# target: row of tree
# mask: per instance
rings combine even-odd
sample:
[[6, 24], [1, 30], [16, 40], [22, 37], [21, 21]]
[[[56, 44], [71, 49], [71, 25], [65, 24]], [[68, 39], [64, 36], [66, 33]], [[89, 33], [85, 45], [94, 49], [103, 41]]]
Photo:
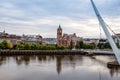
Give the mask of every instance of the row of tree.
[[46, 45], [34, 44], [26, 44], [20, 43], [22, 44], [17, 44], [15, 48], [13, 49], [22, 50], [63, 50], [67, 48], [63, 46], [50, 45]]
[[3, 40], [0, 44], [0, 49], [12, 49], [13, 47], [13, 45], [9, 42], [8, 42], [5, 40]]
[[[62, 46], [52, 45], [47, 45], [33, 44], [28, 44], [22, 43], [15, 45], [10, 44], [12, 43], [5, 41], [7, 40], [3, 40], [0, 44], [0, 49], [7, 49], [22, 50], [61, 50], [68, 49], [66, 47]], [[108, 42], [104, 43], [100, 43], [96, 44], [94, 43], [86, 44], [82, 41], [79, 41], [77, 45], [75, 47], [77, 49], [111, 49], [111, 47], [109, 43]], [[71, 40], [70, 46], [68, 48], [70, 49], [74, 48], [74, 45], [71, 43], [73, 43]], [[120, 47], [120, 45], [116, 44], [118, 47], [119, 49]]]
[[[95, 44], [95, 43], [86, 44], [82, 41], [78, 41], [80, 42], [76, 45], [76, 49], [111, 49], [111, 47], [109, 43], [110, 42], [102, 43]], [[119, 49], [120, 47], [120, 45], [118, 44], [116, 44]]]
[[86, 44], [82, 41], [80, 41], [76, 46], [77, 49], [95, 49], [96, 48], [96, 44], [94, 43]]
[[0, 44], [0, 49], [8, 49], [21, 50], [63, 50], [67, 48], [63, 46], [51, 45], [47, 45], [33, 44], [28, 44], [22, 43], [15, 45], [10, 44], [12, 43], [5, 41], [7, 40], [3, 40]]
[[110, 45], [107, 41], [107, 43], [97, 43], [99, 44], [92, 43], [86, 44], [82, 42], [84, 41], [80, 41], [76, 46], [77, 49], [97, 49], [95, 48], [102, 49], [111, 49]]

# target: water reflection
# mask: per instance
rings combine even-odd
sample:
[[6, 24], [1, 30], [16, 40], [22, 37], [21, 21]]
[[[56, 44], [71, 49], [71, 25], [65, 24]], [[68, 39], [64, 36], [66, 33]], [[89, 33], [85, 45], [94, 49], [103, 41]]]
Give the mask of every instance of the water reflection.
[[[14, 68], [15, 67], [19, 68], [18, 67], [21, 66], [20, 68], [24, 68], [24, 66], [28, 67], [28, 71], [36, 72], [37, 72], [40, 70], [45, 70], [42, 72], [47, 75], [49, 71], [50, 71], [55, 74], [54, 70], [54, 68], [57, 73], [57, 74], [62, 76], [62, 80], [70, 80], [70, 78], [67, 79], [66, 76], [70, 75], [68, 76], [74, 77], [76, 76], [75, 80], [80, 80], [78, 79], [85, 80], [95, 80], [101, 76], [105, 79], [108, 80], [111, 78], [109, 77], [110, 75], [113, 79], [118, 80], [119, 80], [120, 76], [120, 69], [119, 67], [111, 68], [107, 68], [107, 62], [113, 60], [114, 60], [114, 56], [96, 56], [92, 57], [90, 56], [74, 55], [56, 55], [52, 55], [50, 56], [46, 55], [42, 55], [34, 56], [36, 55], [31, 56], [25, 56], [27, 55], [22, 56], [0, 56], [0, 71], [2, 71], [2, 68], [7, 67], [9, 72], [10, 72], [8, 64], [13, 66], [12, 67]], [[34, 66], [36, 65], [40, 65], [38, 67]], [[47, 79], [43, 79], [46, 80], [50, 80], [49, 78]], [[91, 76], [95, 76], [96, 77], [91, 77]], [[16, 65], [12, 65], [13, 64], [17, 64]], [[4, 73], [7, 74], [7, 73], [8, 72]], [[36, 68], [41, 68], [39, 69]], [[37, 71], [35, 70], [36, 69], [37, 69]], [[44, 73], [45, 72], [46, 70], [46, 73]], [[23, 73], [25, 72], [20, 72]], [[25, 79], [27, 80], [26, 77]], [[73, 69], [73, 73], [72, 71]], [[2, 74], [1, 72], [0, 74]], [[49, 75], [51, 75], [50, 73]], [[39, 77], [38, 75], [37, 77]], [[99, 76], [96, 76], [97, 75]]]
[[[47, 62], [56, 60], [56, 70], [58, 73], [59, 75], [62, 69], [62, 61], [67, 63], [66, 66], [68, 66], [68, 65], [72, 67], [73, 68], [75, 68], [76, 64], [75, 62], [76, 60], [80, 60], [81, 63], [82, 61], [82, 56], [76, 57], [78, 56], [72, 55], [67, 55], [69, 56], [61, 55], [62, 56], [58, 55], [53, 55], [49, 56], [45, 55], [33, 56], [23, 55], [25, 56], [0, 56], [0, 65], [1, 67], [3, 63], [4, 65], [6, 61], [10, 59], [10, 58], [15, 60], [16, 64], [19, 66], [25, 64], [23, 65], [30, 66], [28, 65], [32, 62], [30, 61], [39, 61], [39, 63], [46, 63]], [[64, 65], [66, 64], [64, 63], [63, 63]]]
[[111, 77], [115, 76], [116, 74], [118, 76], [120, 73], [120, 67], [111, 67], [113, 68], [109, 68], [109, 70]]

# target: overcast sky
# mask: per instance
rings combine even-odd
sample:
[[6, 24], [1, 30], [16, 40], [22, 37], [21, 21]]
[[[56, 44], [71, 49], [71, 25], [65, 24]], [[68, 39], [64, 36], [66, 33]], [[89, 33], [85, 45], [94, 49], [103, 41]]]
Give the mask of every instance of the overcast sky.
[[[95, 14], [91, 5], [90, 0], [0, 0], [0, 31], [2, 31], [4, 30], [4, 28], [7, 33], [20, 35], [25, 34], [32, 34], [30, 35], [38, 34], [42, 35], [44, 37], [56, 37], [56, 30], [60, 24], [63, 30], [63, 33], [67, 33], [69, 34], [76, 33], [78, 36], [83, 37], [95, 37], [99, 38], [100, 36], [100, 32], [99, 28], [100, 26]], [[105, 21], [116, 33], [120, 33], [120, 0], [94, 0], [95, 3], [98, 9]], [[104, 33], [102, 33], [102, 37], [104, 37]]]

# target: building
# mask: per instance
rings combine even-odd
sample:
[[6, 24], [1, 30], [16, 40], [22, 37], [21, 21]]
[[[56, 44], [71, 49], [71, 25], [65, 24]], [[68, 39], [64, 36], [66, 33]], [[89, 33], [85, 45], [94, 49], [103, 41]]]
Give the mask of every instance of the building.
[[28, 44], [42, 44], [42, 36], [40, 35], [26, 35], [18, 36], [14, 34], [9, 34], [4, 31], [2, 32], [0, 32], [0, 42], [3, 42], [1, 41], [6, 40], [8, 42], [12, 43], [14, 45], [18, 44], [22, 42]]
[[84, 38], [83, 41], [85, 44], [95, 43], [97, 45], [99, 43], [106, 43], [107, 41], [107, 39], [103, 39], [91, 38]]
[[42, 44], [42, 36], [40, 35], [24, 35], [23, 33], [21, 40], [23, 43], [30, 44]]
[[2, 32], [0, 32], [0, 42], [3, 42], [1, 41], [6, 40], [8, 42], [12, 43], [14, 45], [18, 44], [21, 40], [21, 36], [18, 36], [13, 34], [9, 34], [4, 31]]
[[76, 34], [77, 33], [71, 34], [62, 34], [62, 29], [60, 25], [59, 26], [57, 30], [57, 44], [58, 46], [62, 46], [69, 47], [71, 43], [72, 40], [72, 45], [75, 47], [77, 43], [81, 40], [83, 39], [81, 37], [77, 37]]
[[120, 33], [119, 33], [117, 34], [116, 34], [112, 36], [114, 40], [115, 43], [120, 45]]
[[43, 44], [48, 45], [56, 45], [57, 43], [57, 39], [55, 38], [43, 38]]

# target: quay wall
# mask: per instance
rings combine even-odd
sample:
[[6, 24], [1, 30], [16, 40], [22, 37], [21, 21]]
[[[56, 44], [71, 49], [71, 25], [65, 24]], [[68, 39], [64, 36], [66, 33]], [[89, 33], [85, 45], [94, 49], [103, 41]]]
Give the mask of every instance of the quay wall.
[[78, 50], [0, 50], [0, 55], [82, 55], [87, 53], [82, 52], [84, 51]]

